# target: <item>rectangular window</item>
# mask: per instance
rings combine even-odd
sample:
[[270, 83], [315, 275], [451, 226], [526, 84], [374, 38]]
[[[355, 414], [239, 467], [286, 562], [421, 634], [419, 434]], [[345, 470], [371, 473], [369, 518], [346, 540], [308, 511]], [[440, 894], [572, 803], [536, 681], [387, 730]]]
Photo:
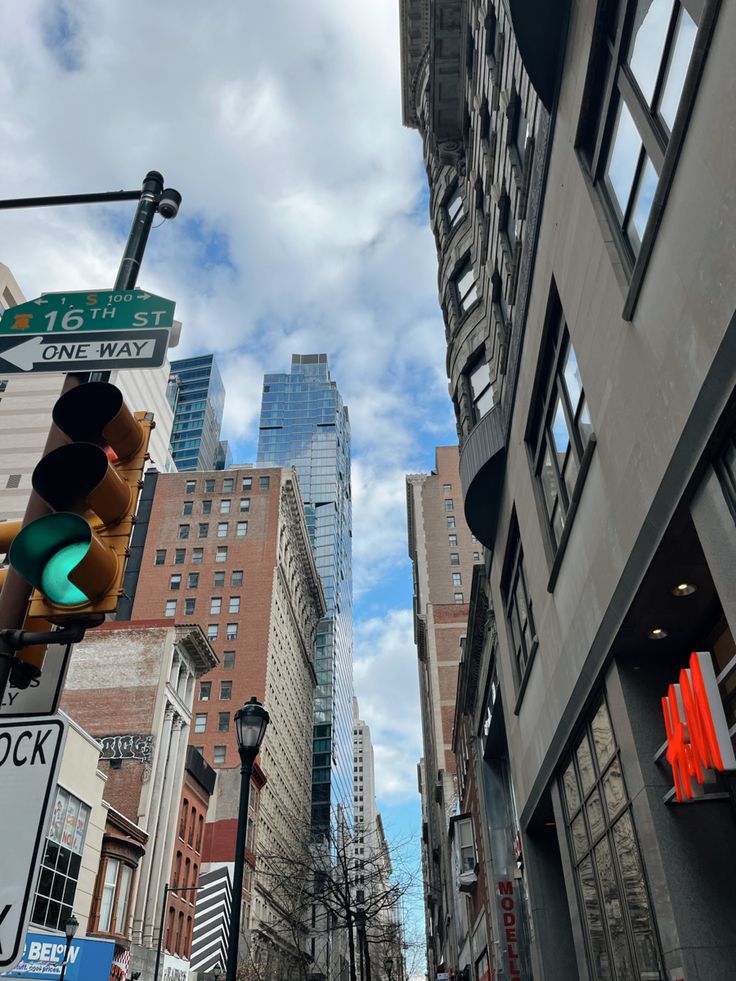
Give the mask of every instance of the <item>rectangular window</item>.
[[217, 526], [217, 538], [223, 538], [227, 537], [228, 533], [228, 522], [219, 522]]
[[216, 588], [224, 586], [225, 582], [225, 571], [217, 571], [214, 573], [214, 577], [213, 586]]
[[185, 486], [185, 493], [190, 494], [194, 494], [196, 491], [196, 480], [187, 480]]
[[252, 477], [245, 477], [242, 481], [242, 485], [241, 490], [244, 492], [252, 490]]
[[207, 631], [207, 636], [210, 641], [217, 639], [219, 626], [215, 623], [216, 624], [208, 624]]
[[448, 543], [450, 547], [457, 547], [458, 542], [457, 539], [457, 535], [453, 533], [448, 535]]
[[475, 274], [471, 263], [468, 261], [459, 269], [454, 278], [455, 289], [459, 313], [462, 317], [477, 301], [478, 297]]
[[189, 524], [179, 524], [178, 535], [179, 539], [189, 539], [190, 526]]
[[241, 513], [249, 512], [250, 508], [250, 498], [241, 498], [240, 501], [239, 509]]
[[443, 492], [445, 495], [449, 495], [452, 493], [452, 489], [451, 484], [444, 484], [443, 487]]
[[216, 553], [216, 562], [226, 562], [228, 554], [228, 546], [218, 546]]
[[195, 720], [194, 733], [203, 733], [206, 731], [207, 717], [207, 713], [197, 713], [195, 716]]
[[209, 529], [209, 523], [200, 523], [198, 526], [198, 537], [201, 539], [208, 537]]
[[462, 219], [464, 215], [463, 200], [459, 186], [456, 185], [445, 200], [444, 208], [449, 228], [454, 228]]
[[186, 549], [175, 549], [175, 557], [174, 564], [178, 565], [185, 563]]
[[226, 640], [233, 640], [237, 639], [238, 633], [238, 623], [228, 623], [226, 629]]
[[220, 681], [220, 700], [230, 700], [232, 697], [232, 681]]
[[455, 528], [456, 526], [455, 516], [450, 514], [446, 517], [447, 527], [450, 528]]
[[264, 491], [265, 490], [269, 490], [270, 482], [270, 476], [261, 476], [259, 479], [259, 484], [260, 490]]
[[233, 478], [223, 478], [223, 493], [231, 493], [233, 489], [233, 482], [234, 484]]
[[480, 561], [480, 553], [476, 551], [477, 552], [473, 552], [473, 560], [476, 562]]
[[221, 613], [222, 601], [222, 597], [212, 597], [210, 607], [210, 614], [216, 615]]
[[453, 586], [458, 587], [462, 585], [461, 573], [453, 573], [452, 578]]
[[228, 612], [231, 614], [235, 614], [240, 612], [240, 596], [231, 596], [229, 600], [229, 607]]
[[230, 725], [230, 712], [219, 712], [218, 715], [218, 732], [224, 732], [229, 731]]
[[226, 745], [218, 745], [214, 747], [213, 763], [218, 764], [224, 764], [226, 761]]
[[472, 411], [473, 423], [477, 423], [485, 415], [490, 411], [494, 404], [494, 396], [490, 373], [490, 367], [483, 354], [471, 366], [467, 372], [467, 376], [472, 404]]
[[186, 616], [192, 616], [195, 612], [196, 600], [192, 598], [187, 598], [184, 602], [184, 612]]
[[204, 489], [205, 493], [214, 493], [215, 489], [215, 479], [206, 479]]
[[203, 560], [203, 548], [199, 547], [194, 547], [192, 554], [192, 564], [201, 564]]
[[207, 515], [211, 514], [212, 508], [212, 499], [202, 500], [202, 514]]
[[234, 587], [238, 586], [242, 586], [243, 582], [243, 570], [236, 570], [231, 573], [231, 586]]
[[576, 485], [586, 447], [592, 433], [591, 419], [574, 350], [558, 303], [548, 337], [543, 367], [542, 385], [530, 429], [530, 437], [534, 459], [535, 473], [543, 502], [548, 531], [554, 550], [558, 547], [571, 510], [574, 489]]
[[180, 589], [181, 582], [182, 578], [180, 574], [175, 574], [170, 576], [170, 580], [169, 587], [171, 591], [175, 591]]
[[454, 501], [451, 499], [446, 499], [444, 502], [444, 506], [446, 511], [453, 511], [454, 509]]
[[231, 503], [232, 503], [230, 499], [224, 499], [220, 501], [220, 513], [225, 514], [229, 514], [231, 510]]
[[463, 604], [464, 600], [463, 593], [461, 592], [454, 592], [454, 603], [458, 605]]
[[57, 786], [51, 826], [46, 840], [31, 919], [34, 923], [50, 929], [63, 931], [65, 922], [72, 916], [82, 856], [90, 812], [88, 805], [62, 788]]
[[187, 588], [194, 589], [198, 588], [199, 573], [191, 573], [191, 571], [188, 575]]
[[515, 524], [510, 535], [506, 563], [501, 585], [504, 601], [506, 618], [508, 622], [517, 674], [517, 682], [521, 683], [537, 641], [534, 622], [532, 600], [528, 589], [523, 560], [523, 553], [517, 527]]
[[248, 522], [246, 521], [237, 521], [236, 537], [240, 538], [244, 538], [247, 534]]
[[155, 565], [165, 565], [166, 560], [167, 549], [157, 549], [155, 553]]
[[459, 553], [453, 551], [450, 555], [450, 565], [460, 565], [460, 558]]
[[200, 690], [199, 697], [200, 701], [208, 701], [211, 697], [211, 691], [212, 683], [209, 681], [201, 681], [200, 684]]
[[224, 669], [233, 668], [235, 663], [235, 651], [233, 650], [223, 651], [223, 661], [222, 665]]
[[7, 479], [6, 484], [6, 489], [15, 489], [20, 486], [21, 476], [20, 474], [10, 474]]
[[166, 602], [165, 607], [165, 611], [164, 616], [168, 618], [175, 616], [176, 610], [176, 600], [170, 600]]
[[182, 515], [187, 516], [192, 515], [193, 511], [193, 500], [183, 501]]
[[474, 872], [477, 863], [472, 820], [470, 815], [464, 815], [454, 820], [454, 837], [460, 874]]

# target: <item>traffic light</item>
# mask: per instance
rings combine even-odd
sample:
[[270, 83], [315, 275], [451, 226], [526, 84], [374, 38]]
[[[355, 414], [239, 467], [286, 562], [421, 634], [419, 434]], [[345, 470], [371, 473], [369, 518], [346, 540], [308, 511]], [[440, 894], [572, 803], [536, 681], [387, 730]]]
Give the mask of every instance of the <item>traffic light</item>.
[[35, 491], [54, 511], [22, 528], [10, 546], [9, 559], [11, 566], [35, 587], [28, 613], [55, 623], [82, 621], [91, 626], [101, 623], [117, 606], [153, 420], [150, 413], [130, 413], [117, 387], [101, 381], [79, 385], [62, 396], [53, 407], [53, 420], [71, 442], [47, 454], [36, 467], [31, 480]]
[[[40, 675], [47, 648], [46, 643], [22, 648], [16, 651], [12, 674], [13, 682], [17, 687], [26, 687], [32, 679]], [[0, 554], [5, 555], [6, 561], [12, 543], [22, 527], [22, 521], [18, 520], [0, 522]], [[23, 627], [23, 631], [38, 632], [43, 632], [51, 630], [52, 624], [45, 619], [26, 617]], [[4, 584], [7, 573], [7, 566], [3, 566], [0, 570], [0, 592]]]
[[[11, 545], [14, 539], [20, 530], [22, 523], [19, 519], [12, 521], [4, 521], [0, 522], [0, 555], [4, 555], [7, 563], [7, 556]], [[7, 565], [0, 568], [0, 592], [2, 589], [7, 573]]]

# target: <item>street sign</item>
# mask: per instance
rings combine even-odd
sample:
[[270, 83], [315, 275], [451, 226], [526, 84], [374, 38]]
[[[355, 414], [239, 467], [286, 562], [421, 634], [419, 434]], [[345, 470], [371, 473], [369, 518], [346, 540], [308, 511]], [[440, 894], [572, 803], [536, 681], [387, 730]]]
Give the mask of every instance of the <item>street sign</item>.
[[138, 289], [121, 291], [105, 290], [88, 292], [50, 293], [7, 309], [0, 319], [0, 336], [18, 336], [40, 334], [66, 335], [80, 332], [145, 328], [172, 328], [175, 302]]
[[14, 687], [11, 680], [0, 703], [0, 719], [10, 717], [46, 716], [55, 714], [58, 710], [70, 658], [71, 646], [54, 644], [48, 646], [41, 675], [33, 680], [27, 688], [21, 689]]
[[49, 827], [66, 732], [66, 722], [57, 717], [0, 720], [0, 870], [0, 971], [8, 971], [16, 965], [23, 955], [25, 938], [41, 860]]
[[35, 335], [23, 338], [0, 336], [0, 374], [28, 372], [65, 372], [160, 367], [165, 360], [170, 330], [161, 328], [140, 328], [133, 330], [109, 331], [90, 333], [75, 337], [52, 335]]

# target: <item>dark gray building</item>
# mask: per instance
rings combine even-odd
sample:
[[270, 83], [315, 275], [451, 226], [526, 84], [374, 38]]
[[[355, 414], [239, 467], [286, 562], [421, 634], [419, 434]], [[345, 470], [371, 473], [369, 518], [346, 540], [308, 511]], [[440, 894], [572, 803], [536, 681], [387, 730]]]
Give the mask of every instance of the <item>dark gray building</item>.
[[[488, 898], [494, 934], [485, 951], [473, 946], [474, 923], [461, 941], [475, 981], [490, 972], [506, 978], [606, 981], [730, 979], [736, 976], [736, 844], [731, 736], [736, 730], [736, 368], [736, 133], [732, 60], [736, 6], [716, 0], [401, 0], [403, 121], [421, 132], [430, 186], [430, 217], [438, 248], [440, 297], [447, 336], [447, 368], [460, 438], [460, 472], [468, 527], [486, 547], [486, 570], [476, 581], [489, 603], [473, 603], [463, 659], [463, 705], [475, 736], [466, 750], [483, 792], [474, 830], [490, 860]], [[509, 902], [522, 927], [508, 937]]]

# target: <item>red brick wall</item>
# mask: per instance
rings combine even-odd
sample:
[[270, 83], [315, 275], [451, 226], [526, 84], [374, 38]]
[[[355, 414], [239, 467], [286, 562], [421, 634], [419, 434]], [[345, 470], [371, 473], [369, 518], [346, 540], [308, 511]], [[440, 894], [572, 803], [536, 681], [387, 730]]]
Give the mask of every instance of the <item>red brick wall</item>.
[[[167, 924], [165, 947], [170, 952], [188, 960], [191, 950], [191, 937], [197, 893], [194, 887], [198, 885], [201, 866], [204, 856], [206, 819], [209, 797], [189, 772], [185, 771], [183, 788], [177, 820], [177, 834], [169, 880], [171, 888], [168, 895]], [[189, 891], [176, 891], [175, 886], [189, 887]]]

